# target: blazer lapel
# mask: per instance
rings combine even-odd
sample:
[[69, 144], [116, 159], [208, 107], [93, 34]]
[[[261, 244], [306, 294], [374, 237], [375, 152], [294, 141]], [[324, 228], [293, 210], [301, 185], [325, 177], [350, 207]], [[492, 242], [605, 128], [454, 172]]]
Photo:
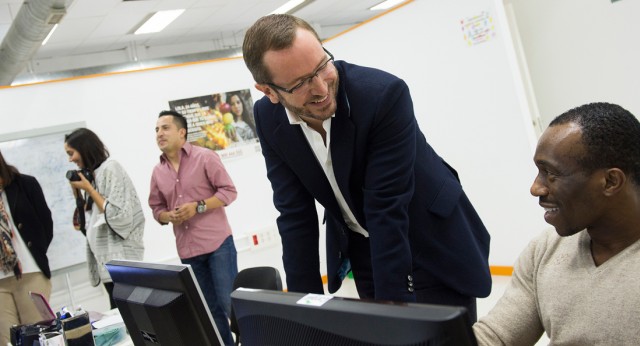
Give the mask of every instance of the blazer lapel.
[[342, 76], [337, 98], [337, 108], [335, 116], [332, 120], [331, 129], [331, 137], [330, 148], [334, 171], [336, 179], [343, 196], [353, 211], [353, 204], [351, 198], [349, 181], [351, 174], [356, 143], [356, 128], [351, 118], [349, 101], [346, 94]]
[[283, 107], [278, 107], [274, 115], [278, 119], [278, 123], [274, 129], [274, 141], [283, 154], [287, 163], [318, 202], [331, 211], [340, 215], [340, 210], [328, 180], [310, 145], [307, 140], [299, 125], [290, 125]]

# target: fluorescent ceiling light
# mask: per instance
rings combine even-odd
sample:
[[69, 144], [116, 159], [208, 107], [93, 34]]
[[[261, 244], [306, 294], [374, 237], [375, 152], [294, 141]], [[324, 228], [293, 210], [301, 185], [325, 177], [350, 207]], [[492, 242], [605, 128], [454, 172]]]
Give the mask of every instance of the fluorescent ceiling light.
[[177, 9], [175, 10], [159, 11], [154, 14], [142, 25], [133, 33], [137, 35], [149, 33], [153, 33], [161, 31], [172, 22], [186, 10], [184, 9]]
[[388, 9], [404, 1], [405, 0], [387, 0], [383, 2], [378, 4], [378, 5], [372, 7], [369, 9], [373, 11], [378, 10], [383, 10]]
[[306, 1], [307, 0], [291, 0], [286, 3], [269, 14], [282, 14], [287, 13], [296, 7], [300, 5]]
[[58, 25], [59, 24], [55, 24], [51, 30], [43, 41], [41, 45], [44, 46], [48, 41], [56, 29], [57, 29]]

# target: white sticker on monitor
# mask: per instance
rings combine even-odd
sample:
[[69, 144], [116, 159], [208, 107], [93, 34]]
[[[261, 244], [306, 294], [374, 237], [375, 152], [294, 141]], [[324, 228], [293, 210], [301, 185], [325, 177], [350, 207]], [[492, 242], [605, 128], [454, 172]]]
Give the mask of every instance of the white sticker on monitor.
[[312, 294], [307, 294], [307, 295], [303, 297], [296, 302], [297, 304], [315, 306], [321, 306], [325, 304], [325, 303], [333, 298], [333, 296], [326, 295]]
[[262, 291], [261, 289], [247, 288], [243, 287], [239, 287], [235, 290], [242, 291], [253, 292], [257, 292]]

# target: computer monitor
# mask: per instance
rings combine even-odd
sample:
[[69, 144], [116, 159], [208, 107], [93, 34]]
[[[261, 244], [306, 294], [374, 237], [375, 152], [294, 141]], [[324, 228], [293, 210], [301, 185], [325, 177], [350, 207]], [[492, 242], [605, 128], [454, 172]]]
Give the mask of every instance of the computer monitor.
[[114, 284], [113, 297], [134, 345], [206, 345], [217, 346], [223, 344], [190, 265], [180, 265], [158, 264], [133, 261], [113, 260], [105, 264]]
[[343, 345], [402, 345], [423, 346], [446, 345], [465, 346], [477, 345], [465, 308], [411, 303], [398, 303], [360, 300], [327, 296], [239, 288], [231, 294], [233, 307], [240, 331], [243, 346], [272, 345], [338, 346]]

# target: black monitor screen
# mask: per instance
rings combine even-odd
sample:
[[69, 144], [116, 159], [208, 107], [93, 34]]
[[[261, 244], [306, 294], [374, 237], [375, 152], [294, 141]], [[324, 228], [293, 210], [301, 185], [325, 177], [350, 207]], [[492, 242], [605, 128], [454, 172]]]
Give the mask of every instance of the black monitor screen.
[[365, 345], [407, 345], [418, 346], [453, 345], [457, 346], [478, 345], [470, 325], [465, 307], [371, 301], [316, 295], [312, 295], [240, 288], [231, 294], [233, 307], [240, 331], [242, 346], [273, 345], [337, 346], [344, 345], [354, 346]]
[[113, 260], [105, 264], [114, 283], [113, 297], [133, 342], [136, 346], [145, 345], [208, 345], [217, 346], [222, 344], [219, 334], [190, 266], [186, 265], [179, 265], [157, 264], [133, 261]]

